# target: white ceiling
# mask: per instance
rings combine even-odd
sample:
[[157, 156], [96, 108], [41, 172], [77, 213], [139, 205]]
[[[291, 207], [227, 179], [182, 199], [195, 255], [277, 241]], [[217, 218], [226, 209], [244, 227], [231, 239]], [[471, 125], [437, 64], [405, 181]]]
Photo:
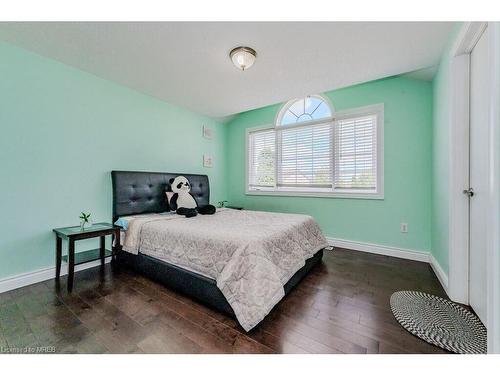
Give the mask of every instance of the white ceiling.
[[[200, 23], [153, 22], [147, 23], [130, 22], [114, 23], [37, 23], [0, 23], [0, 39], [11, 43], [158, 98], [212, 117], [218, 118], [302, 96], [394, 75], [436, 66], [442, 53], [453, 24], [442, 22], [370, 22], [348, 23], [333, 22], [257, 23], [224, 23], [220, 22]], [[239, 45], [250, 46], [258, 52], [257, 61], [252, 68], [244, 72], [237, 70], [228, 57], [229, 50]]]

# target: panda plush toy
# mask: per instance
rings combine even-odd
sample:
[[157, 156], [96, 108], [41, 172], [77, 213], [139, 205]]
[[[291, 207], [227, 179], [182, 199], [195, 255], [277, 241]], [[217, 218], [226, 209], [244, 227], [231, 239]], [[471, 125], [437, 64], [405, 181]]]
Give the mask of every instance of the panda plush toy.
[[215, 213], [216, 209], [213, 205], [198, 206], [197, 202], [193, 195], [190, 192], [191, 186], [188, 180], [183, 176], [177, 176], [176, 178], [169, 181], [171, 186], [172, 192], [167, 192], [167, 196], [169, 199], [169, 205], [171, 210], [175, 210], [177, 214], [186, 216], [187, 217], [192, 217], [197, 215], [197, 213], [210, 215]]

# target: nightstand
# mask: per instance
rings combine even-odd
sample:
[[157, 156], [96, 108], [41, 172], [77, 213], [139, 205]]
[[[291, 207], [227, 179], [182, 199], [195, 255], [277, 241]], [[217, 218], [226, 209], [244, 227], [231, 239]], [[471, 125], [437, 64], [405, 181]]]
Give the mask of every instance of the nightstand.
[[[120, 242], [120, 227], [107, 223], [97, 223], [83, 230], [78, 226], [60, 228], [52, 229], [56, 236], [56, 280], [59, 281], [61, 264], [64, 260], [68, 265], [68, 274], [67, 288], [70, 293], [73, 287], [74, 271], [75, 265], [81, 264], [101, 259], [101, 267], [104, 266], [106, 257], [114, 257], [117, 251], [121, 249]], [[100, 237], [100, 248], [75, 253], [75, 242], [79, 240], [87, 239]], [[105, 249], [105, 237], [109, 235], [113, 236], [115, 243], [111, 250]], [[68, 255], [62, 256], [62, 239], [68, 240]]]

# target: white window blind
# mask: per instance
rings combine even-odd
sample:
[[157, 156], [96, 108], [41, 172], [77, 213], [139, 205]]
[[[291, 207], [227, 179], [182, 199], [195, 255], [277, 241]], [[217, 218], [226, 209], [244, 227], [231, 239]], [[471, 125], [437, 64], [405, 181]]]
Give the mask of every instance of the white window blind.
[[249, 134], [249, 174], [248, 179], [250, 189], [269, 188], [275, 186], [275, 134], [274, 129], [268, 129], [266, 130], [253, 132]]
[[306, 188], [327, 189], [332, 187], [332, 122], [320, 123], [322, 124], [300, 126], [289, 128], [284, 127], [276, 129], [278, 150], [277, 175], [277, 187], [283, 187], [296, 188], [301, 187]]
[[334, 183], [335, 189], [369, 189], [374, 190], [377, 186], [377, 115], [370, 115], [359, 117], [337, 120], [334, 129], [334, 140], [333, 144], [334, 152]]

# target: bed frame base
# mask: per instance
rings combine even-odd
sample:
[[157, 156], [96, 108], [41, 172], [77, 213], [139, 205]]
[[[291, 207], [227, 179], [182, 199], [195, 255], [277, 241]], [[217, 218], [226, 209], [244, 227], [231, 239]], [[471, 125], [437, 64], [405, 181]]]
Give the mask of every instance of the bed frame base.
[[[135, 271], [168, 287], [176, 291], [186, 295], [234, 318], [235, 315], [233, 310], [222, 293], [217, 286], [214, 280], [201, 275], [143, 254], [134, 255], [124, 251], [120, 251], [117, 255], [117, 263]], [[319, 250], [313, 257], [308, 259], [303, 267], [296, 272], [288, 282], [284, 285], [285, 296], [303, 279], [316, 264], [320, 262], [323, 256], [323, 250]]]

